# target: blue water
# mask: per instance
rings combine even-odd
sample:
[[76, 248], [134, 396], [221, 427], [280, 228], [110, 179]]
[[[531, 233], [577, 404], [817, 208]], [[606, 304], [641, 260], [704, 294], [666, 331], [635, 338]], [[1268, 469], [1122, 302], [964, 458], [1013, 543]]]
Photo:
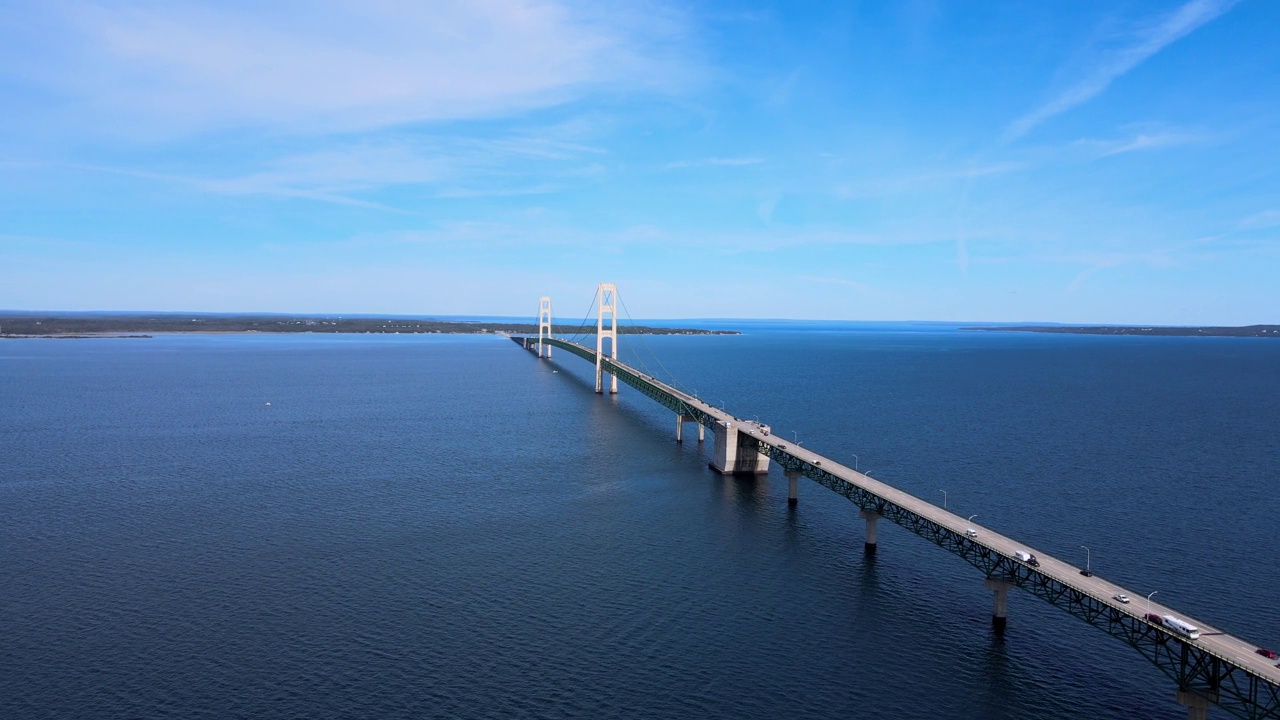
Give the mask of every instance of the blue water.
[[[618, 397], [596, 396], [588, 364], [565, 353], [543, 363], [503, 338], [480, 336], [171, 336], [145, 340], [7, 340], [0, 350], [0, 718], [438, 717], [443, 718], [1181, 718], [1171, 682], [1125, 645], [1028, 595], [1011, 594], [1009, 628], [1002, 639], [990, 631], [991, 598], [977, 570], [928, 542], [881, 522], [878, 556], [866, 559], [855, 506], [814, 484], [803, 485], [799, 507], [788, 509], [785, 478], [722, 478], [708, 469], [706, 448], [674, 444], [674, 418], [625, 386]], [[808, 446], [926, 498], [1017, 538], [1041, 552], [1083, 564], [1087, 545], [1095, 572], [1257, 643], [1280, 647], [1279, 592], [1280, 343], [1251, 339], [1141, 338], [963, 332], [949, 327], [846, 327], [756, 323], [741, 337], [623, 337], [622, 357]]]

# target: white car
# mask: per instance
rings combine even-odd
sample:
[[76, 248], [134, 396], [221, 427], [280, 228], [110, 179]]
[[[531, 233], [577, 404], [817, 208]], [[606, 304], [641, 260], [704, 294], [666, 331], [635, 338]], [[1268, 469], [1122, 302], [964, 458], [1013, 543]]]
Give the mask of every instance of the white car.
[[977, 531], [973, 528], [966, 528], [965, 534], [969, 537], [977, 537]]
[[1123, 594], [1117, 594], [1113, 596], [1113, 599], [1123, 604], [1127, 604], [1130, 603], [1130, 599], [1127, 595]]

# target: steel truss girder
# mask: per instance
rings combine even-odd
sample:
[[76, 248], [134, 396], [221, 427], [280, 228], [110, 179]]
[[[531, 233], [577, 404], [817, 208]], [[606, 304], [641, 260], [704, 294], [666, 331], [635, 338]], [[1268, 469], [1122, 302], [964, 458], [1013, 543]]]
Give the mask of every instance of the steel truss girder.
[[[762, 444], [750, 436], [740, 435], [742, 445], [754, 444], [788, 472], [796, 472], [841, 495], [863, 510], [873, 512], [963, 558], [990, 578], [1007, 581], [1119, 639], [1138, 651], [1178, 685], [1179, 689], [1197, 692], [1235, 716], [1249, 720], [1280, 720], [1280, 686], [1245, 670], [1228, 659], [1186, 642], [1168, 630], [1105, 603], [1068, 584], [1059, 581], [993, 550], [975, 539], [950, 530], [865, 489], [844, 480], [773, 445]], [[703, 426], [713, 427], [717, 418], [687, 403], [624, 365], [604, 357], [601, 364], [623, 382], [672, 411], [692, 417]], [[576, 343], [549, 338], [544, 341], [595, 364], [596, 353]]]
[[786, 471], [797, 472], [846, 498], [863, 510], [873, 512], [954, 553], [982, 571], [987, 577], [1006, 581], [1034, 595], [1125, 642], [1147, 658], [1182, 689], [1198, 692], [1235, 716], [1252, 720], [1280, 717], [1280, 687], [1200, 647], [1187, 643], [1168, 630], [1105, 603], [1077, 588], [1057, 580], [991, 549], [974, 539], [942, 527], [938, 524], [771, 445], [765, 445], [768, 455]]
[[[626, 366], [605, 357], [602, 361], [603, 368], [624, 383], [676, 413], [693, 417], [695, 421], [706, 427], [713, 427], [716, 421], [715, 417], [693, 405], [687, 403]], [[596, 360], [596, 352], [575, 343], [556, 339], [549, 339], [545, 342], [574, 354], [594, 364]]]

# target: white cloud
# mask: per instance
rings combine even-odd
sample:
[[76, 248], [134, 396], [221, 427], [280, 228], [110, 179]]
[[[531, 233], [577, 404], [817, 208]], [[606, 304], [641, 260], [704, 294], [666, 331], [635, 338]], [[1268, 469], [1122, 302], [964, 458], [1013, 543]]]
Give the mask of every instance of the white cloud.
[[1042, 122], [1087, 102], [1107, 89], [1114, 80], [1127, 73], [1170, 44], [1231, 9], [1240, 0], [1190, 0], [1170, 14], [1134, 35], [1128, 44], [1104, 58], [1092, 71], [1052, 99], [1012, 123], [1005, 132], [1006, 141], [1018, 139]]
[[569, 101], [589, 89], [670, 90], [697, 74], [682, 55], [680, 17], [622, 5], [607, 12], [537, 0], [440, 0], [428, 3], [405, 0], [285, 0], [254, 4], [204, 3], [180, 0], [93, 4], [69, 0], [55, 3], [33, 26], [50, 38], [34, 62], [10, 63], [7, 72], [89, 110], [145, 126], [138, 130], [184, 132], [242, 126], [319, 130], [359, 130], [413, 122], [500, 116]]

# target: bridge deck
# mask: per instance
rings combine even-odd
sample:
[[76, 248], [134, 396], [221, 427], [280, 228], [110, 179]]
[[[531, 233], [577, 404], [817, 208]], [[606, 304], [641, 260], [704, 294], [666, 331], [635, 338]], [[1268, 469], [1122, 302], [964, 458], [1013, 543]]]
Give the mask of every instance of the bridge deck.
[[[957, 515], [806, 448], [771, 435], [761, 424], [741, 419], [624, 364], [603, 357], [601, 363], [605, 371], [678, 413], [690, 415], [714, 431], [717, 423], [727, 423], [756, 442], [786, 470], [799, 472], [856, 503], [945, 547], [986, 572], [989, 578], [1006, 580], [1127, 641], [1177, 682], [1180, 688], [1196, 690], [1242, 718], [1280, 718], [1280, 667], [1255, 652], [1257, 646], [1162, 604], [1147, 601], [1145, 596], [1096, 576], [1084, 577], [1080, 568]], [[1175, 616], [1200, 628], [1200, 638], [1188, 639], [1144, 618], [1147, 613]], [[577, 344], [558, 339], [546, 342], [595, 363], [595, 351]], [[1034, 568], [1016, 559], [1016, 551], [1028, 552], [1036, 556], [1040, 566]], [[1112, 598], [1119, 593], [1131, 597], [1130, 605]], [[970, 527], [977, 531], [976, 538], [965, 534]]]

